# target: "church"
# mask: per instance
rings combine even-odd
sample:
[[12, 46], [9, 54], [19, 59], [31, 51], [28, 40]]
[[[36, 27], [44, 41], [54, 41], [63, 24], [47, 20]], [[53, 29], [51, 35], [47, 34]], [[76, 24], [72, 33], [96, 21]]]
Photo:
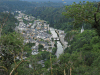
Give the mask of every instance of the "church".
[[82, 25], [81, 34], [84, 30], [83, 26]]

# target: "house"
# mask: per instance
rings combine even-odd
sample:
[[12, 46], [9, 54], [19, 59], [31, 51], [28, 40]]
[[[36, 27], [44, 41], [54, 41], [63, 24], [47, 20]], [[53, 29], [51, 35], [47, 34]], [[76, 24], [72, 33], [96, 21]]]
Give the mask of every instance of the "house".
[[30, 40], [26, 39], [25, 38], [24, 43], [29, 43], [29, 41]]
[[36, 43], [36, 41], [32, 38], [30, 38], [29, 41], [31, 43]]
[[37, 29], [41, 29], [41, 25], [37, 25]]
[[26, 33], [28, 34], [30, 34], [34, 31], [30, 30], [27, 30]]
[[27, 27], [30, 28], [32, 26], [29, 24], [27, 24]]
[[38, 46], [32, 46], [31, 49], [32, 49], [32, 53], [30, 54], [35, 55], [39, 53], [38, 50]]
[[28, 57], [22, 56], [22, 59], [18, 56], [15, 58], [20, 60], [25, 59]]
[[48, 22], [44, 21], [44, 25], [45, 24]]
[[40, 21], [36, 21], [37, 25], [41, 24], [40, 23]]
[[34, 34], [33, 39], [37, 39], [38, 34]]
[[41, 22], [38, 24], [42, 26], [42, 22]]
[[32, 66], [33, 65], [29, 64], [29, 68], [32, 68]]
[[41, 60], [36, 63], [43, 65], [41, 66], [44, 67], [45, 67], [44, 62], [44, 60]]
[[18, 21], [23, 22], [23, 20], [22, 19], [18, 19]]
[[49, 49], [47, 48], [43, 48], [42, 51], [47, 51]]
[[48, 45], [48, 43], [46, 42], [37, 40], [36, 44], [37, 42], [38, 46], [40, 44], [44, 46], [45, 47], [49, 46]]
[[50, 41], [51, 39], [50, 38], [46, 38], [45, 40]]
[[27, 26], [24, 24], [20, 23], [18, 27], [17, 28], [22, 31], [25, 30], [27, 30]]
[[34, 49], [31, 54], [34, 55], [36, 55], [40, 52], [34, 52]]
[[40, 32], [38, 35], [39, 38], [50, 41], [51, 39], [51, 35], [44, 32]]
[[44, 26], [44, 29], [47, 29], [47, 26]]
[[35, 26], [37, 23], [37, 21], [34, 21]]
[[32, 52], [38, 52], [38, 46], [32, 46], [31, 49], [35, 51]]
[[27, 34], [25, 34], [21, 35], [25, 38], [27, 38]]
[[32, 28], [35, 28], [36, 24], [34, 24], [30, 27]]

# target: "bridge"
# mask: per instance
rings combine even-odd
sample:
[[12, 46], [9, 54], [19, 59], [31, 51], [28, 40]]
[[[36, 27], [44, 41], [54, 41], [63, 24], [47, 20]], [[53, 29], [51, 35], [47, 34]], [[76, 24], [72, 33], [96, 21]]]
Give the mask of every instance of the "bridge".
[[53, 39], [59, 41], [59, 37], [53, 37]]
[[63, 47], [64, 51], [66, 47], [67, 49], [67, 46], [68, 42], [65, 43], [65, 42], [63, 37], [60, 37], [60, 35], [58, 31], [56, 29], [55, 31], [59, 37], [59, 39], [62, 45], [63, 45]]

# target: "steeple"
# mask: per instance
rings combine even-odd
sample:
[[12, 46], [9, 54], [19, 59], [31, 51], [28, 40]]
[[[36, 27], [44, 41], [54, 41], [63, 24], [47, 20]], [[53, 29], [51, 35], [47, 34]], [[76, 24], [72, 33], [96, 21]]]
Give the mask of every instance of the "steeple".
[[83, 26], [82, 25], [81, 34], [84, 30]]

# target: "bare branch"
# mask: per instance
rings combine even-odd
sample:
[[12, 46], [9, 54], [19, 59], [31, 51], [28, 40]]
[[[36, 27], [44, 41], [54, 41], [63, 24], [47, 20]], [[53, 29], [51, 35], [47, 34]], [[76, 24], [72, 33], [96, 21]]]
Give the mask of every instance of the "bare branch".
[[97, 24], [100, 20], [100, 19], [99, 17], [98, 21], [96, 17], [97, 13], [100, 13], [99, 11], [100, 3], [98, 3], [98, 7], [96, 12], [94, 14], [94, 19]]
[[99, 12], [100, 3], [98, 3], [98, 7], [97, 12]]
[[97, 15], [97, 13], [98, 12], [94, 13], [94, 19], [97, 24], [96, 13]]
[[12, 74], [18, 67], [23, 61], [24, 63], [24, 60], [23, 60], [14, 68], [13, 69], [10, 73], [10, 75], [12, 75]]
[[6, 67], [2, 66], [0, 66], [0, 67], [5, 69], [7, 73], [8, 69]]

